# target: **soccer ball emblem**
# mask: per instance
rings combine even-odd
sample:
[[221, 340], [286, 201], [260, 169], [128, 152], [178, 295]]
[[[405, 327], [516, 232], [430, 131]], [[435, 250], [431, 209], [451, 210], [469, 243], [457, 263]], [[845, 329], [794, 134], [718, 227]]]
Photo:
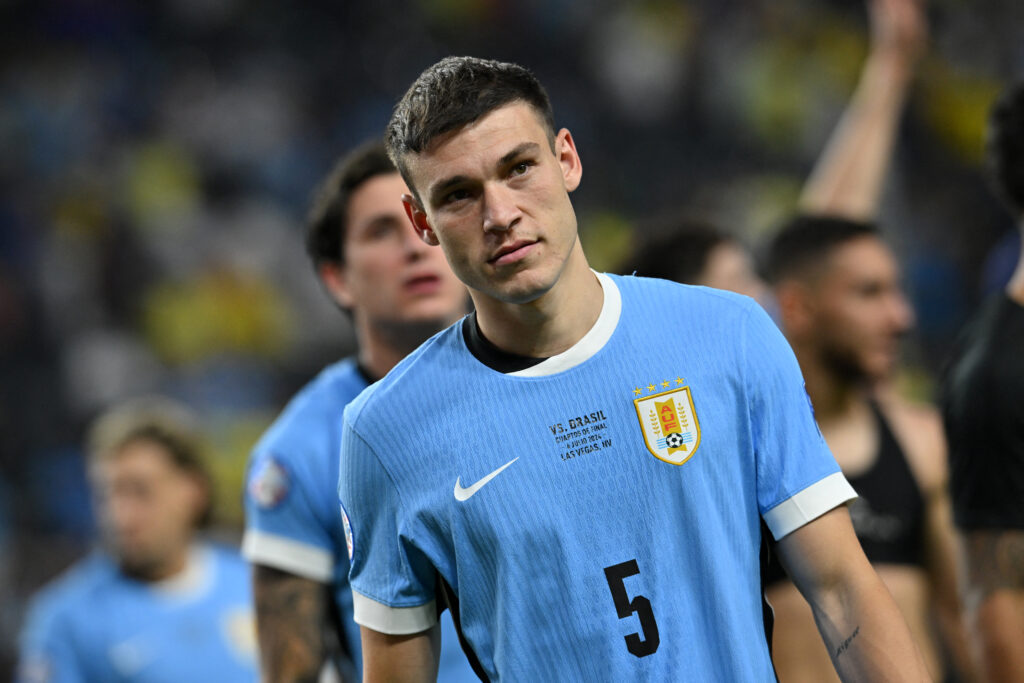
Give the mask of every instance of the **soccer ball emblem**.
[[683, 445], [684, 443], [682, 435], [678, 433], [671, 433], [666, 436], [666, 442], [669, 448], [677, 448]]

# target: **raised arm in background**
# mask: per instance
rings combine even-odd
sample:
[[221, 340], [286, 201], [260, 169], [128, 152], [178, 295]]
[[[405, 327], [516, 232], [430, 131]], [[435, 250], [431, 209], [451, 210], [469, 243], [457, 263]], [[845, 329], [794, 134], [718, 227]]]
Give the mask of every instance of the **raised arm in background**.
[[823, 214], [864, 221], [875, 219], [883, 183], [891, 159], [893, 145], [907, 93], [915, 72], [915, 66], [925, 49], [927, 38], [927, 27], [922, 0], [870, 0], [869, 7], [871, 30], [870, 49], [854, 94], [804, 187], [799, 202], [800, 211], [809, 214]]

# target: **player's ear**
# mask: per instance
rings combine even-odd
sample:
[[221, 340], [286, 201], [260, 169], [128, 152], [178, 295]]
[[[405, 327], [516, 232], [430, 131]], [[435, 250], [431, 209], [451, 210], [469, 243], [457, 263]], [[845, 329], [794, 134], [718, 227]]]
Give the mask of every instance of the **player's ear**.
[[429, 224], [426, 213], [413, 195], [409, 194], [402, 194], [402, 200], [404, 209], [413, 226], [416, 233], [422, 241], [431, 246], [438, 246], [439, 242], [433, 230]]
[[330, 295], [338, 305], [345, 309], [351, 309], [354, 303], [352, 291], [347, 281], [346, 270], [343, 264], [331, 262], [322, 262], [317, 268], [319, 277]]
[[564, 183], [567, 191], [572, 192], [579, 186], [582, 174], [582, 164], [569, 129], [562, 128], [554, 140], [554, 152], [560, 163], [562, 170]]
[[815, 323], [812, 313], [812, 304], [807, 287], [803, 283], [793, 280], [787, 280], [778, 284], [775, 288], [775, 295], [783, 328], [790, 334], [798, 336], [805, 334]]

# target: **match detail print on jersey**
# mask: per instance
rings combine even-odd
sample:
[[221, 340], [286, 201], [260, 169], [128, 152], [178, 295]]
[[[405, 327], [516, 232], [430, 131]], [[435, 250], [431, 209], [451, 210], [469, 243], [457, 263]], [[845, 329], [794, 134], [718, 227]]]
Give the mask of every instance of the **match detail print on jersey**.
[[517, 457], [503, 465], [482, 478], [470, 486], [465, 488], [461, 487], [461, 477], [457, 477], [457, 479], [454, 490], [454, 495], [457, 501], [464, 502], [470, 498], [484, 486], [508, 467], [520, 458]]
[[[700, 444], [701, 432], [689, 385], [633, 399], [646, 447], [650, 453], [660, 460], [676, 465], [682, 465], [693, 456]], [[655, 385], [651, 384], [647, 390], [654, 390]], [[668, 385], [667, 380], [662, 386]]]

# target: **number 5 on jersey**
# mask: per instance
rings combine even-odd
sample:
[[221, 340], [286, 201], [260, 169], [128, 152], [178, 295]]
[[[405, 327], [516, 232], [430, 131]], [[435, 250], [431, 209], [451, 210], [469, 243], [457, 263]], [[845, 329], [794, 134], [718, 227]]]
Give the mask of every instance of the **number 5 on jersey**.
[[635, 613], [639, 619], [642, 634], [632, 633], [624, 637], [629, 652], [637, 657], [644, 657], [656, 652], [660, 643], [658, 628], [650, 602], [645, 596], [637, 595], [630, 600], [624, 582], [625, 578], [639, 574], [638, 562], [634, 559], [604, 568], [606, 577], [619, 619], [625, 619]]

